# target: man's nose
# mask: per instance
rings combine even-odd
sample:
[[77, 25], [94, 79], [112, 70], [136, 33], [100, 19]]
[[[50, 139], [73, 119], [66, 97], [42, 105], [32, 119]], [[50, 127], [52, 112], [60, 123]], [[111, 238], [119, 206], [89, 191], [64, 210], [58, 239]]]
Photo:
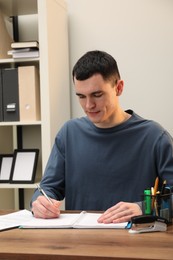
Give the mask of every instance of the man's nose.
[[95, 105], [95, 103], [92, 98], [87, 98], [86, 101], [86, 108], [89, 109], [93, 108]]

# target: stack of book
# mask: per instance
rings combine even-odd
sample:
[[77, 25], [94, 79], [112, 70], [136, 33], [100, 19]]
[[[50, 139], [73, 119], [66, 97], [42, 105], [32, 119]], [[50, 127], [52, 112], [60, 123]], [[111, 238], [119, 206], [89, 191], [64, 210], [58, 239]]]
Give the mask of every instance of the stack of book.
[[15, 42], [11, 43], [11, 48], [13, 49], [8, 51], [8, 55], [11, 55], [13, 59], [22, 58], [34, 58], [39, 57], [39, 45], [38, 41], [25, 41], [21, 42]]

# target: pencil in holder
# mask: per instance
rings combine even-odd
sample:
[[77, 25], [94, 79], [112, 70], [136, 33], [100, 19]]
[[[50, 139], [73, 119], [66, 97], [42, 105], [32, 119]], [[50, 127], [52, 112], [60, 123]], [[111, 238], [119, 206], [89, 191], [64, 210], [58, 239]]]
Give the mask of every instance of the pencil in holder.
[[158, 216], [164, 218], [169, 222], [167, 223], [172, 223], [172, 193], [166, 194], [161, 194], [159, 193], [155, 195], [147, 194], [146, 193], [141, 197], [143, 197], [142, 202], [143, 200], [142, 207], [143, 214], [147, 215], [151, 215]]

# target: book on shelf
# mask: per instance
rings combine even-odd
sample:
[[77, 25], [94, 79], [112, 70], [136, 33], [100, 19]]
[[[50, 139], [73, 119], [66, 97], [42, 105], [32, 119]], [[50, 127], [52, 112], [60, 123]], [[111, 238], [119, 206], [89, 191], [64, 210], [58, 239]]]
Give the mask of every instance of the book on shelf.
[[16, 59], [19, 58], [17, 59], [24, 58], [35, 58], [39, 57], [39, 50], [35, 50], [31, 48], [28, 48], [24, 50], [22, 49], [19, 50], [21, 51], [12, 50], [8, 51], [8, 55], [12, 55], [12, 58]]
[[34, 48], [29, 47], [27, 48], [22, 48], [16, 49], [12, 49], [7, 52], [8, 55], [13, 55], [15, 53], [27, 52], [35, 50]]
[[19, 42], [12, 42], [11, 44], [11, 48], [14, 49], [29, 48], [34, 48], [39, 49], [39, 42], [37, 41], [23, 41]]

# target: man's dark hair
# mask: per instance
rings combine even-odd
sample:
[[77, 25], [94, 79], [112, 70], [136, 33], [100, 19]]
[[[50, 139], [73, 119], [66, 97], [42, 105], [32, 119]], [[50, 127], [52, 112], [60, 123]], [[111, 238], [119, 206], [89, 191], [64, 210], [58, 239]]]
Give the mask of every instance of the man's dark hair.
[[104, 80], [107, 81], [113, 81], [114, 84], [119, 78], [120, 80], [120, 74], [118, 68], [117, 63], [113, 57], [109, 54], [105, 52], [97, 50], [93, 51], [88, 52], [81, 57], [74, 66], [72, 72], [73, 81], [75, 77], [78, 80], [85, 80], [89, 78], [95, 74], [101, 74]]

